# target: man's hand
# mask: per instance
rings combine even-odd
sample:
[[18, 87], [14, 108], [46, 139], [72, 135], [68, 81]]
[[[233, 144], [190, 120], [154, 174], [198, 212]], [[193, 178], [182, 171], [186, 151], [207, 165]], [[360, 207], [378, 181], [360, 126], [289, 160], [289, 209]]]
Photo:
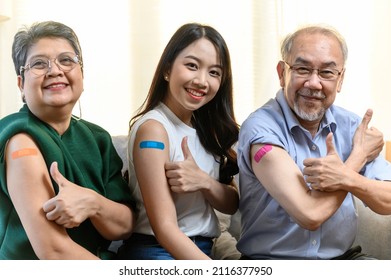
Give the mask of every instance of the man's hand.
[[329, 133], [326, 139], [327, 153], [326, 157], [320, 158], [308, 158], [303, 161], [304, 167], [303, 172], [306, 181], [311, 187], [313, 189], [321, 191], [328, 191], [328, 192], [340, 190], [345, 181], [346, 173], [350, 170], [342, 161], [336, 151], [333, 142], [333, 134]]
[[368, 109], [365, 114], [360, 125], [358, 127], [354, 135], [353, 142], [353, 146], [352, 153], [357, 153], [365, 156], [367, 163], [372, 161], [379, 155], [383, 148], [384, 144], [383, 134], [377, 129], [373, 127], [368, 127], [369, 123], [371, 120], [374, 112], [370, 109]]

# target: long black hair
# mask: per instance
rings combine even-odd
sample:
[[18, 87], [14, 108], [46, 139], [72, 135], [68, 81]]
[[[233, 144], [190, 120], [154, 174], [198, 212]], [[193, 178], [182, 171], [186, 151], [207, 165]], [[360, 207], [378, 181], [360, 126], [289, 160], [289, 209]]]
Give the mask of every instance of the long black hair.
[[193, 112], [192, 125], [196, 130], [202, 144], [205, 149], [216, 157], [220, 164], [220, 168], [219, 181], [226, 184], [231, 183], [234, 175], [238, 173], [237, 158], [236, 152], [233, 148], [234, 144], [238, 141], [239, 127], [236, 121], [233, 108], [233, 85], [231, 63], [229, 51], [224, 39], [219, 32], [210, 26], [197, 23], [189, 23], [180, 27], [171, 38], [164, 50], [158, 64], [146, 99], [143, 103], [138, 112], [130, 121], [130, 129], [138, 118], [154, 108], [161, 102], [163, 102], [168, 92], [168, 82], [164, 79], [164, 75], [169, 72], [175, 60], [181, 51], [195, 41], [204, 38], [210, 41], [215, 47], [218, 53], [223, 70], [221, 82], [219, 89], [214, 98], [206, 104]]

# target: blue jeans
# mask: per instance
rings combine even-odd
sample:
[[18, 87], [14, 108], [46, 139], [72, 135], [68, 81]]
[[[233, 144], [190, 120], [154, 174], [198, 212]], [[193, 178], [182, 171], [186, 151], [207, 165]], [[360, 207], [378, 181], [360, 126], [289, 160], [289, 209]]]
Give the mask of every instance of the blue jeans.
[[[118, 259], [137, 260], [174, 260], [171, 254], [164, 249], [158, 242], [154, 236], [135, 233], [133, 233], [131, 237], [127, 240], [123, 242], [125, 243], [119, 248], [117, 257]], [[213, 239], [205, 237], [199, 236], [195, 236], [193, 237], [189, 237], [206, 255], [210, 256], [213, 243]]]

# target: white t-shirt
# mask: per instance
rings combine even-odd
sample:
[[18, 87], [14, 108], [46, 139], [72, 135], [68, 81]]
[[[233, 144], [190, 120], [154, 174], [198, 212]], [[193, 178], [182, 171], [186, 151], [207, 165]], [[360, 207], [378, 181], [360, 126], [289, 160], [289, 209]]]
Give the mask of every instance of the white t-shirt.
[[[129, 173], [130, 185], [132, 190], [132, 194], [139, 202], [140, 211], [134, 232], [143, 234], [154, 235], [148, 219], [142, 199], [139, 185], [137, 181], [133, 164], [133, 150], [136, 133], [141, 124], [148, 120], [153, 119], [160, 122], [166, 130], [169, 138], [169, 155], [170, 161], [180, 161], [184, 160], [181, 145], [182, 138], [188, 136], [188, 147], [195, 161], [199, 167], [201, 169], [212, 177], [217, 179], [219, 175], [219, 165], [211, 154], [207, 152], [201, 144], [197, 135], [196, 130], [182, 122], [169, 108], [162, 103], [154, 109], [148, 112], [137, 121], [132, 128], [129, 135], [128, 152]], [[176, 209], [179, 229], [188, 236], [195, 236], [200, 235], [206, 237], [216, 237], [220, 235], [219, 223], [213, 208], [204, 197], [200, 191], [196, 192], [184, 194], [172, 193]], [[161, 187], [166, 187], [163, 183]]]

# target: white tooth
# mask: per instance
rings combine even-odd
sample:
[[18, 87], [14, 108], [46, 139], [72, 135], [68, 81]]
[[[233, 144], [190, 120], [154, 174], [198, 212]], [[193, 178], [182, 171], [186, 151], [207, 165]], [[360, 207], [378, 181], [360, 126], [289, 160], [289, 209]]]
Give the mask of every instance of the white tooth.
[[48, 86], [51, 88], [61, 87], [63, 85], [61, 84], [56, 84], [58, 85], [54, 85]]
[[188, 90], [190, 94], [191, 93], [193, 95], [198, 96], [196, 97], [200, 97], [204, 95], [202, 93], [198, 93], [198, 92], [192, 90]]

